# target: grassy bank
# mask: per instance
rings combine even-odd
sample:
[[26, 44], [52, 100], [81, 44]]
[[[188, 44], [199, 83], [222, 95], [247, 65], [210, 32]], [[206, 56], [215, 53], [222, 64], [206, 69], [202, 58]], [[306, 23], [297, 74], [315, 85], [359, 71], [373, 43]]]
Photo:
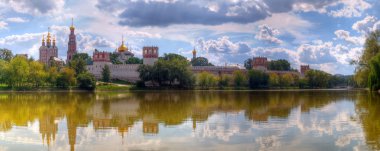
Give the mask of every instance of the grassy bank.
[[107, 83], [98, 83], [98, 84], [95, 91], [128, 91], [132, 89], [133, 87], [134, 89], [134, 85], [127, 84], [123, 84]]

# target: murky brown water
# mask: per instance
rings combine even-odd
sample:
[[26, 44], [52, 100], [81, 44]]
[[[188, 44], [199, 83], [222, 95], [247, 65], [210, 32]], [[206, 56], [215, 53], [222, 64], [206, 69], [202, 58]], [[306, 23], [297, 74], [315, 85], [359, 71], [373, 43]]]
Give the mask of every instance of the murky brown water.
[[361, 91], [288, 91], [284, 92], [274, 91], [265, 92], [261, 91], [166, 91], [164, 92], [97, 93], [0, 93], [0, 151], [19, 150], [153, 150], [282, 150], [380, 150], [380, 96]]

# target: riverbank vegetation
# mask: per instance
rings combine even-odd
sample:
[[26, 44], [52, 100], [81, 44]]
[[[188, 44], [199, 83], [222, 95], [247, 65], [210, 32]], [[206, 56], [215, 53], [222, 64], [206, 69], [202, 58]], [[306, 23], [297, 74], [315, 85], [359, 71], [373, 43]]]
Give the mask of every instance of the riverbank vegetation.
[[60, 66], [52, 64], [51, 66], [46, 66], [40, 62], [36, 61], [32, 58], [27, 58], [24, 56], [14, 56], [10, 50], [4, 49], [0, 49], [0, 82], [4, 87], [4, 89], [13, 90], [29, 90], [50, 88], [65, 89], [78, 88], [80, 89], [91, 90], [95, 89], [96, 85], [95, 82], [96, 82], [95, 78], [92, 74], [88, 73], [85, 67], [86, 61], [89, 57], [83, 57], [81, 53], [81, 55], [74, 56], [74, 58], [69, 64], [69, 66]]
[[[319, 70], [310, 70], [304, 75], [300, 75], [296, 70], [291, 68], [290, 63], [286, 60], [270, 60], [269, 65], [270, 71], [277, 71], [275, 72], [266, 72], [259, 70], [254, 70], [250, 64], [245, 63], [247, 70], [240, 69], [228, 74], [203, 72], [195, 74], [191, 70], [191, 65], [202, 66], [211, 65], [206, 58], [202, 58], [194, 59], [190, 61], [183, 56], [176, 54], [164, 54], [153, 66], [141, 64], [138, 69], [140, 81], [134, 84], [115, 79], [111, 79], [111, 73], [108, 66], [104, 67], [100, 78], [104, 83], [98, 82], [92, 74], [87, 71], [86, 66], [92, 63], [92, 59], [87, 54], [81, 53], [74, 55], [72, 60], [65, 66], [54, 64], [47, 66], [31, 58], [27, 58], [24, 56], [13, 56], [10, 50], [4, 49], [0, 49], [0, 82], [2, 88], [12, 90], [21, 90], [58, 89], [72, 89], [108, 91], [117, 90], [144, 89], [240, 89], [276, 89], [321, 88], [330, 88], [345, 87], [350, 85], [350, 78], [346, 76], [342, 76], [332, 75]], [[131, 59], [130, 62], [141, 62], [141, 60]], [[373, 68], [378, 68], [378, 66], [373, 65]], [[378, 79], [371, 78], [374, 82]], [[372, 74], [375, 78], [377, 76]]]
[[332, 75], [319, 70], [309, 70], [304, 76], [300, 76], [298, 72], [291, 72], [295, 70], [291, 68], [289, 62], [285, 60], [279, 60], [271, 61], [270, 65], [273, 70], [280, 71], [290, 71], [288, 72], [266, 72], [252, 69], [244, 70], [237, 70], [230, 74], [214, 74], [206, 71], [196, 74], [192, 73], [190, 69], [192, 62], [190, 62], [184, 57], [177, 54], [165, 54], [164, 57], [160, 57], [156, 64], [152, 66], [146, 65], [141, 65], [138, 69], [141, 81], [137, 82], [137, 87], [144, 88], [148, 87], [151, 88], [163, 89], [172, 88], [199, 89], [265, 89], [314, 88], [328, 88], [347, 87], [350, 82], [350, 78], [347, 76]]
[[366, 39], [363, 52], [360, 57], [356, 60], [352, 61], [352, 64], [356, 65], [355, 73], [354, 77], [355, 83], [358, 87], [367, 88], [372, 91], [376, 91], [380, 90], [380, 46], [379, 42], [380, 36], [380, 31], [378, 30], [369, 34]]

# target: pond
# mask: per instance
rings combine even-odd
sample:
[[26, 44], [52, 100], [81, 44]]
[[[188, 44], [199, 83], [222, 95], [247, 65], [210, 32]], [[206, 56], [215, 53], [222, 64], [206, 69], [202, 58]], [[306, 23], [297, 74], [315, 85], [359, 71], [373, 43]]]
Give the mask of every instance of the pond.
[[161, 91], [117, 92], [86, 93], [82, 92], [10, 93], [0, 93], [0, 151], [27, 150], [76, 150], [80, 151], [105, 150], [236, 150], [353, 150], [380, 150], [380, 96], [363, 91], [333, 90], [319, 91]]

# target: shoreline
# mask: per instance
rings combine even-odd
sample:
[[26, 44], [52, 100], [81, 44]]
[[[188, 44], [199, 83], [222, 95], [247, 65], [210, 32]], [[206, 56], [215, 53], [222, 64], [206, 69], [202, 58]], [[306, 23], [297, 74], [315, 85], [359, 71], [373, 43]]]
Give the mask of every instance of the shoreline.
[[96, 90], [92, 91], [84, 90], [76, 90], [78, 89], [72, 90], [0, 90], [0, 93], [30, 93], [34, 92], [41, 93], [73, 93], [88, 93], [109, 92], [139, 92], [148, 91], [153, 92], [178, 91], [211, 91], [209, 92], [215, 91], [213, 92], [222, 91], [230, 91], [251, 92], [271, 92], [269, 91], [277, 92], [281, 91], [286, 92], [295, 92], [316, 91], [366, 91], [368, 90], [364, 88], [346, 89], [340, 89], [334, 88], [328, 89], [330, 88], [326, 88], [322, 89], [211, 89], [207, 90], [197, 89], [135, 89], [115, 90]]

